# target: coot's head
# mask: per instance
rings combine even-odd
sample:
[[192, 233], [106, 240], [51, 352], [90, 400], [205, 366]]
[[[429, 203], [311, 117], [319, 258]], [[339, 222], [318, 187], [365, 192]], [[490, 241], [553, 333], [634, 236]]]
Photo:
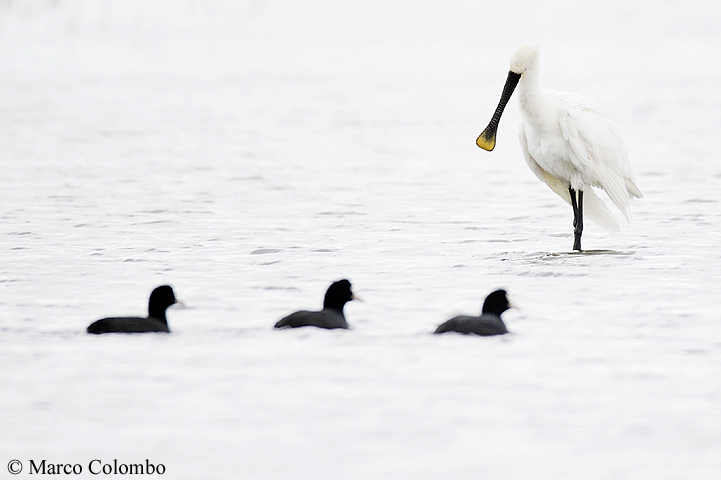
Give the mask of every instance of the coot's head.
[[343, 279], [331, 284], [325, 295], [323, 306], [323, 308], [330, 308], [342, 311], [345, 304], [350, 301], [356, 299], [351, 289], [351, 284], [347, 279]]
[[172, 305], [178, 302], [171, 287], [167, 285], [163, 285], [154, 289], [151, 294], [149, 300], [148, 312], [150, 317], [159, 318], [165, 318], [165, 310]]
[[505, 290], [500, 289], [489, 294], [485, 300], [482, 309], [482, 313], [488, 313], [500, 316], [504, 312], [513, 306], [509, 299]]

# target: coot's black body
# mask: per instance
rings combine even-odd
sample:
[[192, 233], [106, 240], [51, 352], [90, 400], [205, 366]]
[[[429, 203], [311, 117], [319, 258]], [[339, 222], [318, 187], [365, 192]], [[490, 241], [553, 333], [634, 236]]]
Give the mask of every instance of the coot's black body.
[[163, 285], [154, 289], [149, 298], [148, 313], [148, 317], [144, 318], [140, 317], [114, 317], [104, 318], [96, 321], [87, 327], [87, 332], [92, 334], [115, 333], [137, 333], [160, 332], [170, 332], [167, 321], [166, 314], [166, 309], [177, 302], [171, 287], [167, 285]]
[[454, 332], [466, 334], [473, 334], [485, 336], [499, 335], [509, 333], [500, 315], [511, 307], [505, 290], [497, 290], [489, 295], [484, 302], [481, 316], [457, 316], [450, 319], [439, 326], [434, 333], [439, 334], [450, 332]]
[[308, 326], [313, 326], [328, 329], [347, 329], [349, 328], [343, 312], [345, 304], [355, 298], [351, 289], [351, 283], [347, 280], [343, 279], [332, 284], [328, 289], [325, 295], [323, 309], [319, 311], [298, 311], [283, 318], [276, 323], [274, 328], [292, 328]]

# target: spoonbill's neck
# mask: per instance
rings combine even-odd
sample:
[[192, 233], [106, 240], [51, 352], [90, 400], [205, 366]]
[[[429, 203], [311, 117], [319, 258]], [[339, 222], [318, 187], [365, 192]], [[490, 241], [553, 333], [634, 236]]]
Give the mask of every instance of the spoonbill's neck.
[[535, 64], [522, 74], [517, 91], [519, 103], [522, 114], [528, 118], [534, 119], [536, 123], [544, 123], [543, 113], [549, 111], [545, 107], [547, 100], [547, 94], [540, 84], [539, 76], [539, 70]]

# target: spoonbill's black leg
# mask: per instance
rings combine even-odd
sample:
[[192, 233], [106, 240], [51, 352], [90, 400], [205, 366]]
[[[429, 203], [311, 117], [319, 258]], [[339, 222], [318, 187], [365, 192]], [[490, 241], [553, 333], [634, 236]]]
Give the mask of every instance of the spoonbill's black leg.
[[576, 197], [576, 192], [573, 188], [569, 187], [569, 191], [574, 214], [574, 219], [573, 223], [574, 229], [574, 244], [573, 249], [581, 252], [581, 237], [583, 229], [583, 191], [579, 190], [578, 193], [578, 197]]

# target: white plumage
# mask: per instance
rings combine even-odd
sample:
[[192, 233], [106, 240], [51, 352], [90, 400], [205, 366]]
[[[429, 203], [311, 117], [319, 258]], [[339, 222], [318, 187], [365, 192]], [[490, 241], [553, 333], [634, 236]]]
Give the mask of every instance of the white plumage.
[[618, 221], [591, 187], [603, 189], [629, 223], [631, 218], [629, 201], [631, 197], [641, 198], [642, 194], [635, 183], [635, 178], [618, 128], [603, 107], [580, 95], [541, 88], [539, 80], [540, 49], [534, 43], [525, 43], [512, 55], [510, 71], [501, 100], [489, 125], [478, 138], [477, 143], [480, 147], [490, 151], [495, 145], [496, 130], [506, 103], [515, 89], [518, 93], [522, 117], [519, 129], [519, 140], [526, 161], [533, 173], [574, 208], [575, 243], [573, 248], [581, 251], [580, 242], [583, 213], [600, 226], [614, 233], [620, 229]]

